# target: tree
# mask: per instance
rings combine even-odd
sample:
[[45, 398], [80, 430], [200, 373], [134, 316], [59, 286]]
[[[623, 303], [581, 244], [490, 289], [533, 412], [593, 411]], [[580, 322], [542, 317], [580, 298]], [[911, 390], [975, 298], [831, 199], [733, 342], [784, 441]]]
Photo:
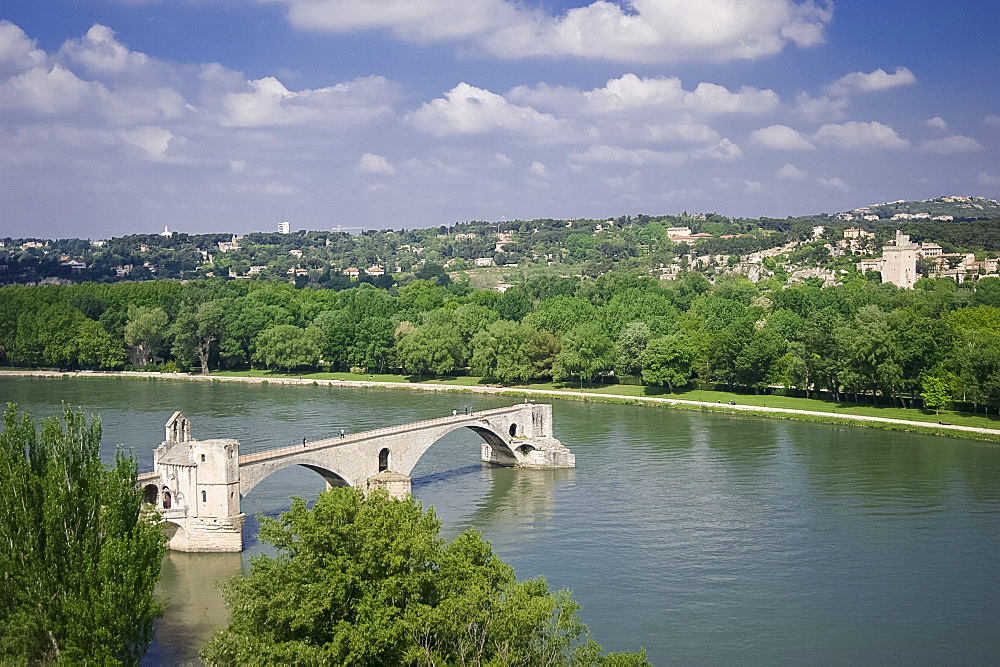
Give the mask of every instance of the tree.
[[249, 576], [237, 576], [224, 586], [223, 595], [233, 617], [228, 627], [216, 632], [200, 654], [206, 662], [217, 664], [281, 663], [376, 664], [596, 664], [614, 660], [616, 664], [647, 664], [644, 653], [603, 656], [576, 614], [578, 608], [567, 591], [551, 593], [542, 578], [517, 583], [512, 569], [493, 554], [489, 544], [472, 528], [447, 544], [438, 536], [441, 524], [431, 509], [425, 512], [414, 498], [393, 501], [382, 490], [367, 496], [352, 487], [321, 492], [311, 510], [302, 499], [294, 498], [291, 510], [277, 519], [261, 518], [260, 539], [273, 545], [278, 554], [254, 556]]
[[920, 395], [924, 400], [925, 406], [935, 410], [935, 414], [939, 414], [940, 407], [946, 404], [950, 397], [949, 386], [948, 381], [937, 375], [926, 375], [922, 381], [922, 391]]
[[620, 377], [642, 375], [642, 364], [640, 358], [650, 341], [650, 329], [644, 322], [631, 322], [622, 330], [614, 349], [614, 368], [616, 375]]
[[697, 354], [697, 346], [685, 335], [680, 333], [652, 339], [640, 356], [642, 380], [649, 384], [668, 387], [671, 393], [678, 387], [688, 384], [692, 375], [692, 370]]
[[779, 361], [786, 351], [787, 343], [776, 330], [767, 327], [754, 330], [749, 341], [740, 352], [735, 361], [735, 368], [737, 381], [744, 385], [758, 390], [765, 389], [768, 384], [778, 379]]
[[350, 347], [348, 362], [350, 366], [355, 366], [367, 369], [377, 369], [384, 371], [388, 366], [394, 343], [394, 325], [389, 319], [375, 317], [366, 317], [359, 322], [356, 329], [356, 336]]
[[138, 662], [153, 637], [153, 621], [163, 609], [153, 596], [166, 544], [153, 516], [143, 509], [135, 459], [118, 450], [113, 468], [102, 465], [99, 455], [101, 432], [99, 417], [87, 423], [83, 413], [64, 408], [63, 424], [56, 418], [44, 420], [40, 435], [30, 417], [8, 404], [4, 431], [0, 435], [0, 591], [0, 662], [17, 664], [62, 661], [72, 663]]
[[455, 325], [445, 324], [427, 324], [410, 333], [403, 334], [396, 345], [397, 354], [404, 371], [420, 376], [432, 374], [438, 377], [455, 369], [463, 360], [463, 347], [461, 337]]
[[530, 354], [531, 350], [532, 330], [527, 325], [507, 320], [499, 320], [474, 336], [472, 343], [472, 356], [470, 365], [473, 372], [489, 379], [494, 379], [503, 382], [526, 382], [535, 374]]
[[612, 365], [613, 343], [597, 322], [587, 322], [576, 327], [566, 334], [562, 342], [562, 347], [556, 358], [553, 370], [553, 378], [560, 381], [575, 377], [579, 379], [582, 388], [583, 382], [592, 380], [600, 373], [609, 369]]
[[220, 299], [201, 303], [196, 306], [188, 306], [180, 311], [174, 325], [174, 335], [173, 354], [183, 363], [192, 365], [196, 362], [200, 364], [202, 375], [209, 375], [209, 360], [212, 352], [219, 350], [220, 342], [227, 334], [227, 304]]
[[320, 355], [322, 334], [318, 327], [312, 326], [305, 329], [291, 325], [278, 325], [265, 331], [258, 336], [255, 342], [256, 351], [253, 358], [256, 362], [265, 364], [269, 368], [274, 367], [288, 371], [299, 368], [309, 367], [313, 368], [317, 366]]
[[128, 311], [129, 321], [125, 328], [124, 337], [125, 343], [134, 349], [136, 354], [137, 365], [145, 367], [148, 363], [151, 355], [155, 355], [159, 351], [166, 339], [168, 331], [168, 318], [163, 308], [146, 308], [130, 305]]

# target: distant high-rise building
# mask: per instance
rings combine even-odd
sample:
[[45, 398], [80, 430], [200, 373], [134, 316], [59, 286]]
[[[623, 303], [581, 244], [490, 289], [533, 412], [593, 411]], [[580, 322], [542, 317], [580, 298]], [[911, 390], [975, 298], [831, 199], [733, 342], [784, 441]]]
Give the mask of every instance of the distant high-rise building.
[[159, 235], [163, 237], [168, 237], [172, 236], [172, 232], [169, 230], [167, 225], [165, 225], [163, 231]]
[[283, 234], [289, 234], [289, 229], [290, 223], [287, 221], [283, 221], [278, 223], [278, 233]]
[[897, 229], [894, 239], [894, 245], [884, 246], [883, 253], [882, 280], [896, 285], [903, 288], [912, 288], [916, 280], [916, 262], [920, 245], [910, 242], [909, 236]]

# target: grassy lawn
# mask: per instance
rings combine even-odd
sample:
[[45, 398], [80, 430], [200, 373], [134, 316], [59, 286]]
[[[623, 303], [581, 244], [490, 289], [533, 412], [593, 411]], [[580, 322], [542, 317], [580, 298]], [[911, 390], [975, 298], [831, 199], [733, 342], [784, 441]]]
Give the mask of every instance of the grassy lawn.
[[[723, 391], [693, 390], [671, 394], [662, 388], [620, 384], [586, 385], [581, 389], [578, 383], [563, 383], [547, 382], [524, 385], [501, 385], [509, 389], [534, 389], [583, 392], [601, 395], [621, 395], [639, 398], [649, 397], [668, 398], [726, 404], [733, 400], [740, 405], [794, 409], [925, 422], [936, 425], [940, 421], [951, 424], [980, 427], [1000, 428], [1000, 417], [994, 414], [988, 416], [942, 410], [939, 416], [930, 411], [892, 407], [873, 406], [869, 404], [836, 403], [828, 400], [766, 395], [743, 394]], [[356, 374], [339, 372], [327, 373], [285, 374], [260, 370], [247, 371], [227, 371], [212, 372], [217, 376], [239, 376], [310, 379], [381, 382], [418, 383], [417, 377], [394, 374]], [[421, 379], [420, 384], [441, 384], [465, 386], [489, 386], [481, 378], [469, 376], [457, 376], [438, 379]]]

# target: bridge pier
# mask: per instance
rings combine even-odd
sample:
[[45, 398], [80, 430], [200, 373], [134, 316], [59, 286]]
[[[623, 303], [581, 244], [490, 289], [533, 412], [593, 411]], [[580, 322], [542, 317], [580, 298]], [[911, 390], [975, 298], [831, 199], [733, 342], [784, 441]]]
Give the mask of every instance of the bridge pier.
[[384, 490], [393, 498], [402, 499], [411, 494], [411, 478], [404, 474], [385, 470], [369, 478], [366, 483], [366, 494], [379, 489]]
[[370, 491], [384, 488], [392, 497], [403, 498], [411, 492], [410, 474], [421, 456], [442, 436], [464, 427], [482, 437], [481, 459], [488, 463], [514, 467], [539, 469], [575, 467], [575, 455], [552, 435], [552, 405], [527, 403], [513, 406], [439, 418], [289, 446], [241, 456], [237, 439], [193, 440], [189, 420], [176, 411], [166, 425], [166, 438], [154, 452], [154, 471], [139, 476], [145, 501], [159, 508], [170, 549], [184, 551], [241, 551], [244, 517], [239, 502], [257, 483], [277, 471], [297, 464], [322, 475], [328, 489], [334, 486], [355, 486]]

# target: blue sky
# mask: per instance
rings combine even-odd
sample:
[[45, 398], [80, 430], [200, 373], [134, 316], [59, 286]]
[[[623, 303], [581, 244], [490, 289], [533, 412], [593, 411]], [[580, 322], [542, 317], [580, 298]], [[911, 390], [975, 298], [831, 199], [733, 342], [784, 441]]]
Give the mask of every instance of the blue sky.
[[734, 216], [777, 216], [840, 211], [869, 203], [955, 194], [1000, 196], [1000, 50], [994, 45], [1000, 22], [994, 3], [911, 0], [635, 0], [628, 2], [465, 0], [7, 0], [0, 12], [0, 236], [97, 237], [170, 229], [190, 232], [271, 230], [283, 219], [296, 229], [423, 227], [464, 221], [546, 217], [566, 218], [713, 211]]

